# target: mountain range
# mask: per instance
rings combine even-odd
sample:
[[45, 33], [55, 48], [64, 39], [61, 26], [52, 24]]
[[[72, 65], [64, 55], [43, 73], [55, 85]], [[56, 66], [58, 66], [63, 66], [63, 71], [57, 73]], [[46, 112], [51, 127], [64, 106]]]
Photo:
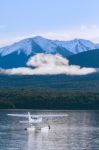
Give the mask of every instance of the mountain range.
[[[83, 66], [93, 67], [99, 67], [99, 63], [95, 63], [98, 62], [99, 50], [99, 44], [95, 44], [92, 42], [88, 40], [80, 39], [75, 39], [70, 41], [66, 41], [50, 40], [39, 36], [35, 36], [37, 37], [29, 38], [25, 39], [15, 43], [11, 45], [0, 48], [0, 67], [3, 68], [8, 68], [23, 67], [25, 66], [27, 61], [29, 58], [30, 57], [35, 55], [39, 53], [50, 54], [59, 54], [69, 59], [70, 63], [71, 64], [75, 64]], [[90, 58], [90, 62], [89, 60]]]

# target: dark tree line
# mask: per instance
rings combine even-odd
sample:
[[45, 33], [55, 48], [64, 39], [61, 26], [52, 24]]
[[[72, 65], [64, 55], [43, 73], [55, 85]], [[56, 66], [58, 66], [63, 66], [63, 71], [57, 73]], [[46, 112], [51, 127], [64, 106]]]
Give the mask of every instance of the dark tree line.
[[37, 89], [31, 88], [10, 88], [0, 88], [0, 108], [9, 108], [28, 109], [99, 109], [99, 93], [97, 92], [79, 91], [75, 91], [61, 90], [53, 89], [47, 88], [49, 89], [43, 88], [35, 88]]

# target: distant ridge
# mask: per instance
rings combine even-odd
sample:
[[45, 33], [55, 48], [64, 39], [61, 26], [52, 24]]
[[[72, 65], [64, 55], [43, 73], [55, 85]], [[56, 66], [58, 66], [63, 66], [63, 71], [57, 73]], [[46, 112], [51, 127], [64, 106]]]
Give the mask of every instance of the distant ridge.
[[80, 54], [76, 54], [74, 55], [69, 57], [68, 60], [69, 58], [69, 63], [71, 64], [80, 65], [82, 67], [92, 67], [99, 68], [99, 49], [95, 49], [97, 50], [93, 50], [79, 53]]

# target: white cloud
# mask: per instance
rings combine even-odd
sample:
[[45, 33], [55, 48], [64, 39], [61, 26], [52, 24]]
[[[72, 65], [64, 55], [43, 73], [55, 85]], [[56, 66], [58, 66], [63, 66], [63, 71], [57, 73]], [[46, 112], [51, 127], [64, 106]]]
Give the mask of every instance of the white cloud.
[[[59, 74], [74, 75], [84, 75], [96, 72], [98, 71], [94, 68], [88, 68], [84, 67], [82, 68], [79, 66], [73, 65], [69, 65], [69, 64], [68, 60], [59, 55], [45, 54], [36, 54], [38, 55], [33, 56], [28, 60], [27, 64], [29, 67], [25, 67], [9, 69], [3, 69], [1, 68], [0, 70], [0, 74], [17, 75], [55, 75]], [[32, 68], [30, 67], [36, 67], [37, 68]]]
[[41, 53], [39, 54], [38, 54], [30, 58], [27, 63], [27, 66], [41, 67], [45, 66], [43, 67], [48, 66], [63, 66], [68, 65], [68, 60], [64, 58], [60, 55], [56, 54], [57, 55], [47, 54]]

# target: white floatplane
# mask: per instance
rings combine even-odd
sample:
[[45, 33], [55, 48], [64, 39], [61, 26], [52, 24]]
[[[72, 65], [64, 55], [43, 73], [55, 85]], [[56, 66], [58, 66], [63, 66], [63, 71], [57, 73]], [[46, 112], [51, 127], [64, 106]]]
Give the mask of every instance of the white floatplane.
[[46, 127], [41, 127], [40, 124], [41, 122], [42, 124], [43, 118], [47, 118], [47, 120], [50, 116], [50, 118], [53, 117], [64, 117], [69, 115], [65, 114], [61, 115], [63, 114], [49, 114], [45, 115], [47, 114], [41, 115], [31, 115], [29, 111], [28, 114], [7, 114], [8, 116], [17, 117], [21, 117], [26, 118], [29, 120], [21, 121], [19, 122], [21, 123], [25, 123], [23, 124], [28, 123], [29, 125], [29, 127], [25, 128], [25, 130], [32, 131], [39, 130], [43, 131], [50, 130], [51, 129], [50, 125], [44, 126]]

